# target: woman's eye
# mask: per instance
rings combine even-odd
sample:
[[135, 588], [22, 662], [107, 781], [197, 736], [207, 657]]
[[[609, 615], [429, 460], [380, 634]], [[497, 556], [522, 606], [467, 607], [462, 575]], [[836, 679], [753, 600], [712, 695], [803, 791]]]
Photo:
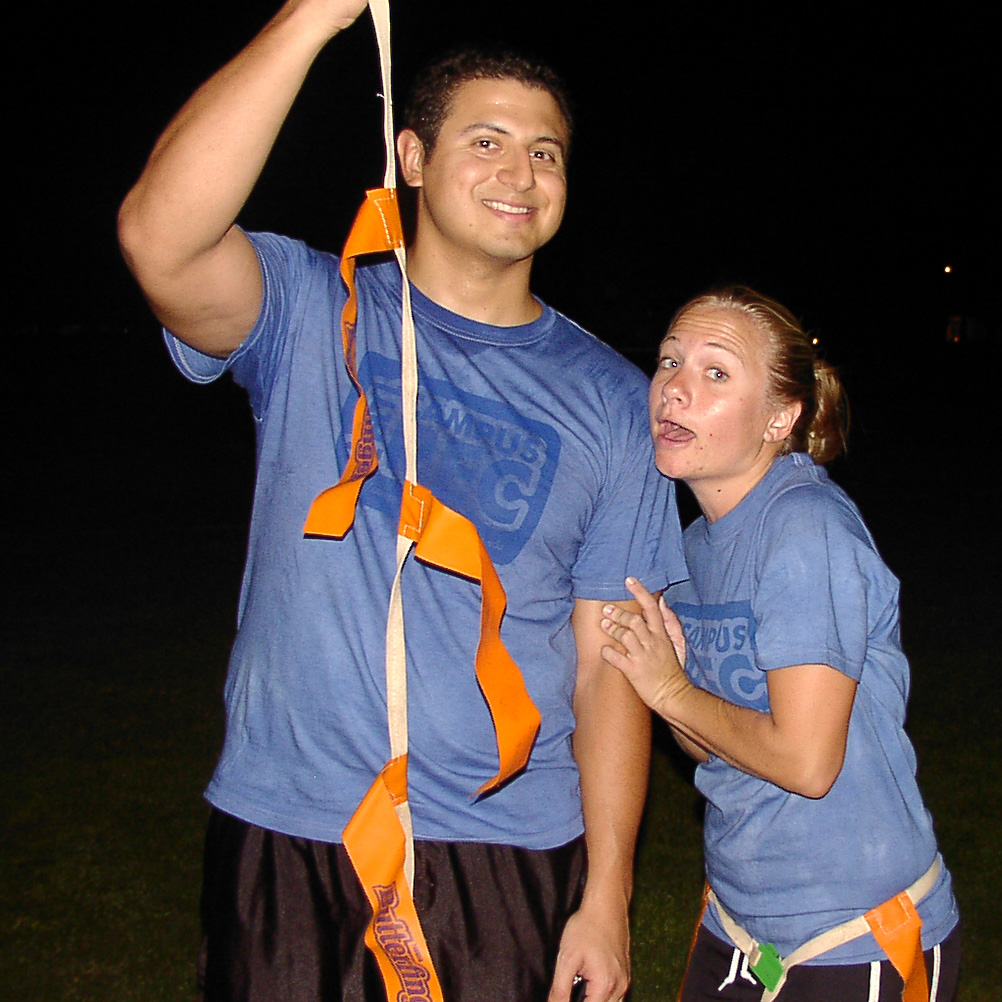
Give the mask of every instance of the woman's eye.
[[727, 377], [727, 373], [723, 370], [715, 367], [708, 370], [708, 374], [713, 381], [724, 381]]
[[674, 369], [678, 367], [678, 363], [674, 358], [668, 357], [662, 357], [659, 361], [659, 368], [664, 369]]

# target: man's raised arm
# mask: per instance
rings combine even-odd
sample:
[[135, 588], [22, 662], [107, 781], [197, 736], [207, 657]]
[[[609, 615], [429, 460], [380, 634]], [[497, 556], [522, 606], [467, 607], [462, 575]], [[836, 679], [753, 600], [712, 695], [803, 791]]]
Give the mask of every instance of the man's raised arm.
[[256, 322], [261, 300], [261, 275], [252, 246], [234, 224], [261, 171], [277, 135], [315, 57], [333, 36], [352, 23], [366, 6], [365, 0], [289, 0], [254, 40], [193, 95], [161, 135], [140, 178], [119, 211], [119, 239], [125, 259], [159, 320], [182, 340], [204, 353], [224, 358], [239, 346]]

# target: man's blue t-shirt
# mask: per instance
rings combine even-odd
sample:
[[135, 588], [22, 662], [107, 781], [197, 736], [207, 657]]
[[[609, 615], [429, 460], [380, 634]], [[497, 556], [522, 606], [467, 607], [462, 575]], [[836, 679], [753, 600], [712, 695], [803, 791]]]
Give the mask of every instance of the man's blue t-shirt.
[[[420, 376], [418, 480], [478, 527], [509, 598], [501, 634], [543, 719], [527, 770], [493, 794], [474, 800], [476, 789], [498, 770], [490, 713], [477, 685], [473, 667], [480, 622], [480, 588], [466, 580], [409, 559], [403, 577], [408, 679], [410, 802], [418, 838], [492, 842], [540, 849], [565, 844], [583, 831], [578, 774], [571, 750], [576, 657], [570, 617], [575, 599], [628, 599], [623, 580], [631, 572], [656, 589], [685, 576], [672, 486], [653, 469], [644, 376], [616, 353], [547, 306], [534, 323], [508, 328], [491, 327], [453, 314], [413, 290]], [[167, 338], [174, 360], [190, 379], [206, 381], [229, 369], [249, 394], [257, 430], [257, 478], [238, 629], [226, 686], [227, 726], [224, 751], [206, 795], [216, 807], [264, 828], [334, 842], [389, 755], [385, 702], [384, 631], [393, 570], [403, 468], [399, 365], [400, 276], [393, 260], [358, 265], [358, 362], [373, 421], [380, 467], [362, 488], [355, 524], [343, 540], [304, 538], [303, 524], [314, 497], [338, 480], [347, 458], [356, 393], [345, 370], [338, 321], [345, 294], [334, 257], [272, 234], [252, 234], [265, 282], [261, 315], [251, 334], [225, 364]]]
[[[687, 645], [687, 672], [695, 684], [732, 703], [768, 712], [767, 672], [800, 664], [826, 664], [858, 681], [842, 771], [826, 797], [810, 800], [748, 774], [715, 757], [697, 767], [696, 784], [707, 800], [704, 832], [707, 878], [729, 914], [761, 942], [773, 942], [784, 957], [815, 935], [862, 914], [905, 889], [927, 870], [938, 853], [932, 823], [917, 786], [915, 753], [903, 729], [910, 671], [899, 640], [898, 582], [881, 559], [855, 505], [807, 455], [794, 453], [776, 460], [764, 478], [732, 511], [711, 525], [701, 517], [685, 531], [685, 553], [692, 579], [671, 588], [666, 597], [683, 624]], [[919, 907], [926, 949], [942, 941], [958, 920], [948, 872], [943, 868], [935, 887]], [[884, 959], [872, 936], [867, 936], [813, 960], [816, 964], [852, 964]], [[704, 921], [716, 936], [727, 939], [711, 906]]]

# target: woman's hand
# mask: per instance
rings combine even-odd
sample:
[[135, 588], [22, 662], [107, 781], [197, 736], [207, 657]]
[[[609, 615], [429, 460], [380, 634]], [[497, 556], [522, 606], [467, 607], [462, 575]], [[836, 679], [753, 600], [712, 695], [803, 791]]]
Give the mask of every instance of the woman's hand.
[[684, 669], [686, 662], [686, 644], [682, 624], [674, 612], [668, 605], [663, 595], [658, 598], [658, 606], [665, 630], [672, 643], [679, 665]]
[[601, 653], [604, 660], [624, 674], [644, 702], [656, 712], [665, 715], [664, 709], [691, 685], [682, 667], [685, 660], [685, 640], [680, 622], [664, 601], [656, 599], [636, 578], [628, 577], [625, 584], [640, 606], [640, 614], [625, 611], [612, 604], [603, 607], [602, 629], [618, 646], [603, 646]]
[[707, 753], [718, 756], [745, 772], [771, 782], [791, 792], [815, 799], [824, 796], [838, 777], [843, 761], [857, 682], [826, 664], [802, 664], [767, 671], [770, 710], [765, 712], [735, 705], [692, 684], [681, 667], [686, 648], [681, 625], [664, 603], [660, 603], [635, 579], [627, 578], [627, 586], [641, 607], [638, 615], [609, 604], [603, 607], [602, 629], [616, 644], [602, 648], [602, 658], [625, 675], [643, 701], [668, 722], [684, 750], [703, 762]]

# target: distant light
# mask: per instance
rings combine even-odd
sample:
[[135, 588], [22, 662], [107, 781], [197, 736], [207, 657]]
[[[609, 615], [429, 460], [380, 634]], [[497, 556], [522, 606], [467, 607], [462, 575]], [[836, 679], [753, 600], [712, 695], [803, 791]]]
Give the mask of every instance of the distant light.
[[948, 265], [944, 267], [944, 272], [948, 274], [953, 272], [952, 271], [952, 267]]
[[817, 337], [813, 338], [812, 339], [812, 345], [816, 346], [819, 342], [819, 340]]

